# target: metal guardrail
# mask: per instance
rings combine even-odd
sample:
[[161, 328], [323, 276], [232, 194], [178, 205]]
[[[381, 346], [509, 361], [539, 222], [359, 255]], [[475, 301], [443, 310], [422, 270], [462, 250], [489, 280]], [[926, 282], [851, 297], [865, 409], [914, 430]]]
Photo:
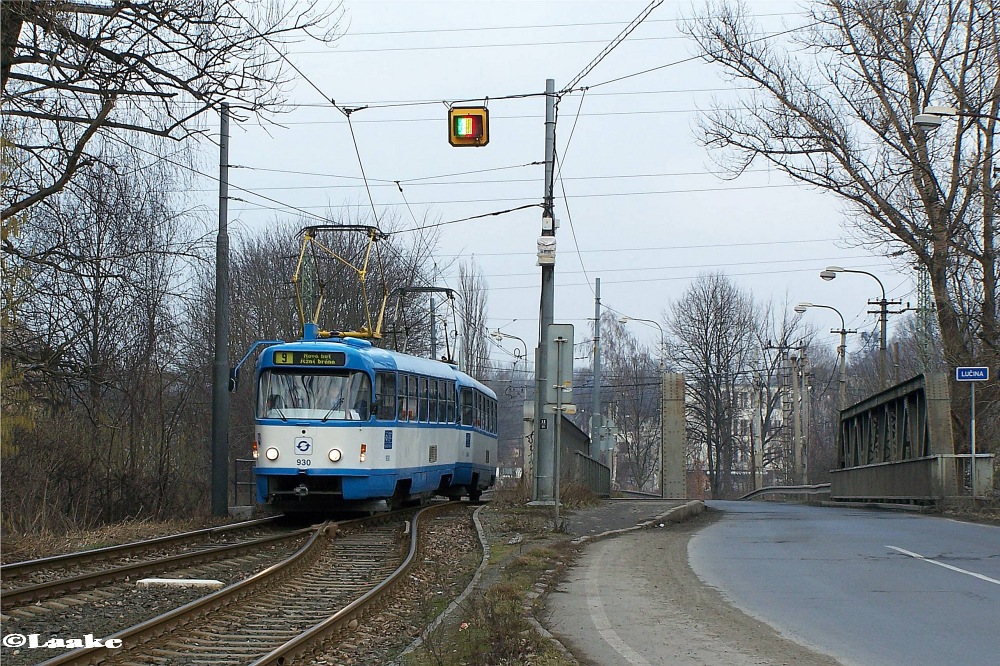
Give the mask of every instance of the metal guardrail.
[[754, 490], [738, 498], [740, 500], [748, 500], [768, 494], [799, 495], [811, 496], [830, 493], [831, 484], [825, 483], [826, 484], [783, 486], [770, 486]]
[[574, 480], [585, 485], [596, 494], [603, 497], [609, 497], [611, 493], [610, 469], [602, 463], [578, 451], [574, 451], [571, 475]]
[[[255, 503], [255, 489], [256, 483], [254, 475], [254, 467], [256, 462], [253, 458], [248, 459], [238, 458], [234, 460], [233, 469], [233, 506], [253, 506]], [[248, 491], [241, 492], [241, 489], [248, 489]]]

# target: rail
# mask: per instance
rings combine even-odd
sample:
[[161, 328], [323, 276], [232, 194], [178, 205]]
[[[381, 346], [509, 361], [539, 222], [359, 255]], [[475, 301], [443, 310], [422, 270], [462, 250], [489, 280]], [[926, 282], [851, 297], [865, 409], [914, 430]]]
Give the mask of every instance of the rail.
[[55, 595], [89, 589], [102, 584], [159, 572], [187, 567], [236, 556], [240, 554], [259, 550], [263, 547], [298, 538], [312, 532], [313, 528], [305, 528], [282, 534], [263, 537], [155, 559], [130, 563], [125, 565], [11, 589], [4, 590], [0, 603], [0, 611], [47, 599]]
[[7, 577], [43, 567], [63, 567], [76, 566], [83, 563], [136, 555], [140, 552], [201, 538], [207, 538], [232, 531], [263, 526], [276, 521], [277, 515], [263, 518], [148, 539], [143, 541], [105, 547], [7, 564], [0, 566], [0, 575]]

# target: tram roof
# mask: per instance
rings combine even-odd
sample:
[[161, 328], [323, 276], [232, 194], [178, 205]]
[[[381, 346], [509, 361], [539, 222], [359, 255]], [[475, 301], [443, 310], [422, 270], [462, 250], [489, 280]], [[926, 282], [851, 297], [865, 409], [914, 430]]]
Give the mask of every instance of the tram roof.
[[466, 384], [470, 383], [494, 398], [496, 393], [483, 383], [458, 369], [455, 365], [442, 361], [410, 355], [373, 346], [369, 341], [355, 338], [327, 338], [323, 339], [294, 341], [272, 346], [271, 350], [343, 351], [351, 358], [362, 359], [374, 369], [393, 369], [399, 371], [458, 380]]

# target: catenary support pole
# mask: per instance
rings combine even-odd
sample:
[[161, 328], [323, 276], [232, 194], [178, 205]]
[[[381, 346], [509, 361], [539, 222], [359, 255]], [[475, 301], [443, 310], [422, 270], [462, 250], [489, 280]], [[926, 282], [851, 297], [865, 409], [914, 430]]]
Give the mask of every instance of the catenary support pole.
[[430, 343], [431, 347], [430, 352], [430, 358], [437, 360], [437, 343], [435, 319], [435, 300], [432, 295], [430, 298]]
[[802, 472], [801, 444], [802, 426], [801, 419], [801, 395], [799, 381], [799, 356], [793, 355], [791, 360], [792, 416], [793, 423], [792, 448], [793, 471], [792, 478], [794, 483], [801, 483]]
[[[543, 263], [541, 267], [541, 286], [538, 347], [536, 353], [536, 391], [535, 434], [537, 462], [534, 500], [553, 500], [555, 428], [549, 426], [549, 418], [544, 409], [547, 383], [551, 383], [551, 378], [545, 377], [548, 357], [546, 338], [548, 327], [554, 320], [554, 263]], [[546, 79], [545, 131], [545, 167], [541, 237], [555, 236], [555, 225], [553, 199], [553, 187], [555, 144], [555, 84], [553, 79]]]
[[215, 326], [212, 407], [211, 440], [211, 507], [213, 516], [228, 516], [228, 440], [229, 410], [228, 311], [229, 307], [228, 274], [229, 241], [227, 225], [228, 213], [228, 159], [229, 137], [229, 105], [223, 101], [221, 108], [220, 131], [219, 223], [216, 262]]
[[600, 278], [595, 278], [595, 313], [594, 346], [593, 383], [592, 412], [590, 435], [590, 457], [596, 460], [600, 460], [602, 443], [601, 432], [602, 423], [601, 406], [601, 360], [600, 337], [601, 304], [600, 291]]

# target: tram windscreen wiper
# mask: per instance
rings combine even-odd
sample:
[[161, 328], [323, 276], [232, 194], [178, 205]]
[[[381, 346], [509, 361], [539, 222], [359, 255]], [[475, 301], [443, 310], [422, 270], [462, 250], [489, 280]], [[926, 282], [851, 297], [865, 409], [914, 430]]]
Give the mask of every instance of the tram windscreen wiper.
[[324, 416], [321, 420], [321, 422], [326, 422], [330, 418], [334, 411], [338, 410], [342, 406], [344, 399], [342, 395], [331, 408]]

